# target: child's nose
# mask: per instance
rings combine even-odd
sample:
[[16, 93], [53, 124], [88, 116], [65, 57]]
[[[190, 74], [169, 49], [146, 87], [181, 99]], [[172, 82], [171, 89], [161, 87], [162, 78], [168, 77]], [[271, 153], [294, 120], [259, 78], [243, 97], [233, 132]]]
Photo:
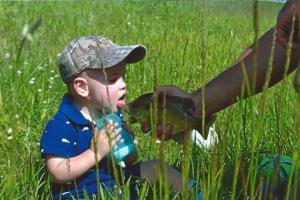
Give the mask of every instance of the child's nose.
[[120, 89], [123, 89], [121, 90], [126, 89], [127, 86], [126, 85], [125, 81], [123, 77], [121, 77], [120, 80]]

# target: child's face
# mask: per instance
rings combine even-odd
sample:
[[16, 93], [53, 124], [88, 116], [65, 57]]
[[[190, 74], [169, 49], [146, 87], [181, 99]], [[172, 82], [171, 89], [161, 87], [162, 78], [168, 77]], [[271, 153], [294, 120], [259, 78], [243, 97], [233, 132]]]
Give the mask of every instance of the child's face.
[[126, 84], [124, 80], [125, 70], [126, 72], [125, 63], [121, 63], [116, 66], [104, 70], [100, 69], [94, 70], [86, 70], [86, 74], [88, 75], [87, 81], [89, 92], [88, 98], [91, 103], [91, 105], [97, 109], [101, 109], [108, 110], [115, 112], [125, 107], [125, 100], [127, 89]]

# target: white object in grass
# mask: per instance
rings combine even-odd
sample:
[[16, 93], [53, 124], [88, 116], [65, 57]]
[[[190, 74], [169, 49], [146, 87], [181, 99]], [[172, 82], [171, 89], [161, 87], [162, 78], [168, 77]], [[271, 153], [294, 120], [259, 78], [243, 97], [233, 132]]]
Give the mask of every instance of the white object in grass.
[[194, 143], [198, 146], [202, 148], [204, 148], [208, 149], [212, 147], [219, 142], [218, 137], [218, 135], [214, 128], [215, 127], [210, 127], [209, 130], [208, 134], [207, 139], [204, 139], [200, 133], [197, 130], [193, 129], [191, 133], [191, 138]]

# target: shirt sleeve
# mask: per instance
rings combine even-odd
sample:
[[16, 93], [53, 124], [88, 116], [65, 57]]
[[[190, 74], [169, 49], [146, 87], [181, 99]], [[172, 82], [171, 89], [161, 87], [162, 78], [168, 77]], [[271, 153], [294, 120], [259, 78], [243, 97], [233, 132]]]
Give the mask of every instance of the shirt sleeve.
[[73, 151], [74, 135], [74, 128], [71, 123], [71, 122], [66, 119], [56, 116], [50, 120], [47, 125], [43, 133], [42, 137], [40, 141], [40, 150], [42, 157], [44, 157], [49, 154], [65, 157], [73, 157]]

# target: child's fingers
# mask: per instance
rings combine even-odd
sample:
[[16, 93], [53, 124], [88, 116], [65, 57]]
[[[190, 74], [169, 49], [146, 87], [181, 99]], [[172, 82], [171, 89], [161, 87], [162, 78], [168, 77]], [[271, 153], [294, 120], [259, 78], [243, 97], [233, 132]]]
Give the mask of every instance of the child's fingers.
[[114, 129], [118, 127], [118, 123], [117, 122], [113, 123], [112, 122], [108, 122], [107, 127], [107, 129]]
[[118, 124], [117, 123], [113, 123], [107, 120], [107, 122], [108, 122], [106, 127], [103, 127], [100, 131], [100, 132], [105, 133], [106, 131], [106, 134], [111, 134], [113, 131], [114, 133], [114, 131], [118, 126]]
[[121, 131], [121, 129], [119, 128], [117, 129], [113, 130], [115, 131], [110, 132], [110, 135], [107, 136], [107, 140], [110, 144], [112, 148], [113, 147], [120, 141], [121, 137], [120, 133]]
[[110, 136], [113, 140], [114, 139], [118, 136], [120, 135], [121, 129], [122, 128], [116, 128], [118, 129], [114, 129], [110, 132]]
[[111, 141], [116, 139], [120, 134], [121, 130], [121, 128], [118, 128], [118, 123], [113, 123], [109, 122], [105, 128], [101, 130], [104, 135], [106, 135], [104, 136], [108, 138], [107, 139], [111, 140]]
[[[120, 136], [121, 129], [119, 128], [114, 129], [113, 126], [107, 131], [106, 132], [106, 139], [113, 144], [113, 141]], [[119, 141], [118, 139], [117, 141]]]
[[118, 124], [116, 123], [111, 122], [113, 121], [107, 120], [106, 121], [106, 126], [102, 127], [98, 127], [94, 130], [96, 130], [95, 133], [104, 133], [109, 131], [110, 133], [113, 129], [117, 128]]
[[120, 134], [118, 135], [113, 139], [111, 143], [112, 145], [113, 146], [117, 144], [121, 138], [121, 135]]

